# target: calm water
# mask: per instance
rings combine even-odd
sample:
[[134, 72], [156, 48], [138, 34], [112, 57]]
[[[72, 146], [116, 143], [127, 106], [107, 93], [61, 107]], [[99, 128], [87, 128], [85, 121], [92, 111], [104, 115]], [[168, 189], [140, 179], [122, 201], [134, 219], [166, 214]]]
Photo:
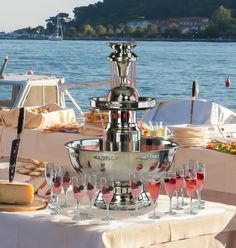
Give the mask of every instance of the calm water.
[[[200, 92], [198, 97], [216, 102], [235, 111], [236, 111], [236, 43], [198, 42], [138, 42], [138, 47], [134, 50], [140, 57], [137, 63], [137, 85], [140, 95], [145, 96], [152, 96], [158, 98], [191, 98], [191, 93], [192, 81], [196, 75], [198, 79]], [[36, 41], [0, 40], [0, 57], [9, 54], [9, 60], [6, 72], [15, 72], [24, 73], [31, 69], [36, 74], [47, 74], [51, 75], [64, 76], [66, 81], [71, 83], [101, 80], [108, 80], [110, 75], [110, 66], [109, 62], [106, 58], [112, 50], [107, 46], [105, 41], [64, 41], [60, 42], [44, 41]], [[106, 95], [108, 89], [95, 89], [81, 88], [73, 92], [72, 94], [80, 105], [84, 111], [89, 107], [89, 97]], [[231, 88], [226, 88], [224, 83], [227, 77], [230, 77], [232, 84]]]

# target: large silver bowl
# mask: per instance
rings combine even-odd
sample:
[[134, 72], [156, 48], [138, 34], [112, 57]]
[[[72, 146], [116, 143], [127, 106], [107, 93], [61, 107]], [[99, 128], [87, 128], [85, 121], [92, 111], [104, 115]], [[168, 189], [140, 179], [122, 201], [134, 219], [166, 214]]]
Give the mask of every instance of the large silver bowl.
[[68, 150], [71, 162], [76, 172], [80, 174], [93, 172], [100, 176], [106, 174], [110, 174], [113, 176], [115, 181], [129, 181], [129, 173], [136, 171], [139, 171], [143, 173], [155, 172], [159, 173], [160, 176], [171, 167], [177, 146], [177, 144], [167, 140], [159, 138], [150, 138], [142, 137], [141, 144], [141, 151], [137, 152], [105, 151], [106, 141], [101, 138], [85, 139], [73, 141], [66, 143], [65, 146]]

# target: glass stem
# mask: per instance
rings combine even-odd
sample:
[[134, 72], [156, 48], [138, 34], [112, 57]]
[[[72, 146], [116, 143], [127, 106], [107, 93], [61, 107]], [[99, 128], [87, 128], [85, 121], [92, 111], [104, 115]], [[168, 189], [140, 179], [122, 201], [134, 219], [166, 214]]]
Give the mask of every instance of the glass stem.
[[192, 206], [192, 197], [190, 197], [190, 213], [191, 215], [193, 211]]
[[179, 207], [179, 195], [177, 191], [176, 193], [176, 209], [180, 208]]
[[79, 218], [80, 216], [80, 201], [77, 200], [76, 204], [77, 202], [76, 213], [76, 214]]
[[172, 213], [172, 196], [170, 196], [170, 202], [169, 209], [169, 213]]
[[138, 204], [138, 199], [137, 198], [133, 199], [135, 200], [135, 213], [138, 214], [138, 205], [137, 202]]
[[109, 208], [110, 204], [110, 202], [106, 202], [106, 206], [107, 218], [110, 218]]
[[156, 215], [156, 210], [155, 212], [157, 200], [153, 200], [153, 217], [157, 216]]
[[198, 203], [198, 207], [200, 210], [201, 206], [201, 193], [198, 189], [197, 191]]
[[68, 201], [67, 194], [67, 190], [64, 190], [65, 196], [65, 204], [64, 204], [66, 207], [67, 203], [67, 199]]
[[182, 201], [182, 205], [184, 205], [184, 189], [185, 188], [181, 187], [181, 193]]

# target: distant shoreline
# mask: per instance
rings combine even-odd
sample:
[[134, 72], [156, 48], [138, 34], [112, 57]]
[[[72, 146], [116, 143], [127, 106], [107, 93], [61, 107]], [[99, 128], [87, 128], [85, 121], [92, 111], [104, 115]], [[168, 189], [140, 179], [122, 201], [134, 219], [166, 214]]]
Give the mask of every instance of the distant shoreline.
[[[97, 41], [152, 41], [175, 42], [236, 42], [236, 38], [234, 39], [214, 38], [194, 39], [174, 38], [139, 38], [121, 37], [117, 37], [97, 38], [92, 38], [89, 37], [85, 38], [64, 38], [64, 40], [69, 40], [74, 41], [78, 40]], [[19, 38], [4, 38], [0, 37], [0, 40], [49, 40], [46, 38], [23, 38], [25, 37]]]

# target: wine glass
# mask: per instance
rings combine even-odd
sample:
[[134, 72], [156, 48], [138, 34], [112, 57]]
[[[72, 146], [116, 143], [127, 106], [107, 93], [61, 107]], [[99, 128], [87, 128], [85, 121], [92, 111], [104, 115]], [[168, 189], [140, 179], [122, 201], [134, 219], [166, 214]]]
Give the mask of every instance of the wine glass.
[[205, 176], [205, 164], [203, 163], [199, 163], [196, 168], [197, 176], [197, 184], [196, 189], [198, 201], [198, 209], [201, 210], [199, 209], [204, 209], [204, 206], [201, 205], [205, 202], [201, 200], [201, 192], [204, 186]]
[[140, 216], [143, 214], [139, 212], [138, 207], [138, 199], [140, 195], [143, 190], [143, 184], [142, 175], [140, 173], [136, 172], [130, 174], [130, 183], [131, 191], [135, 204], [135, 211], [130, 215], [135, 216]]
[[174, 215], [177, 213], [172, 210], [172, 198], [174, 194], [176, 191], [176, 172], [174, 171], [169, 171], [164, 174], [164, 180], [165, 190], [170, 199], [169, 212], [166, 212], [170, 215]]
[[[184, 178], [183, 179], [183, 184], [180, 190], [181, 194], [181, 199], [182, 197], [181, 201], [181, 205], [183, 206], [186, 206], [187, 204], [184, 199], [185, 198], [184, 195], [186, 188], [186, 184]], [[183, 164], [181, 167], [181, 170], [182, 168], [184, 173], [187, 169], [188, 171], [188, 165]]]
[[76, 201], [76, 208], [73, 215], [72, 220], [73, 220], [77, 221], [82, 220], [80, 212], [80, 205], [81, 199], [82, 199], [84, 195], [85, 187], [84, 177], [81, 175], [77, 176], [72, 177], [72, 185], [74, 198]]
[[101, 220], [108, 221], [114, 220], [115, 219], [110, 216], [109, 208], [110, 210], [110, 203], [113, 197], [114, 193], [114, 181], [113, 177], [109, 176], [105, 176], [100, 178], [100, 184], [103, 200], [106, 206], [106, 216]]
[[55, 167], [52, 171], [52, 193], [55, 200], [55, 205], [53, 209], [52, 210], [51, 214], [54, 215], [61, 215], [62, 213], [60, 206], [59, 207], [58, 197], [61, 193], [62, 187], [62, 168], [60, 167]]
[[157, 200], [159, 196], [160, 190], [161, 180], [160, 182], [160, 177], [154, 173], [153, 173], [149, 175], [148, 184], [148, 190], [153, 203], [153, 211], [152, 215], [149, 216], [150, 219], [156, 219], [160, 218], [160, 217], [156, 215], [156, 211], [155, 211], [157, 203]]
[[52, 186], [52, 173], [55, 167], [55, 164], [53, 163], [47, 163], [45, 167], [45, 177], [46, 181], [50, 188], [50, 197], [48, 203], [48, 207], [49, 209], [53, 208], [53, 201]]
[[185, 171], [185, 177], [186, 187], [186, 191], [190, 199], [190, 209], [189, 213], [192, 215], [196, 214], [198, 213], [194, 212], [192, 202], [192, 198], [193, 198], [195, 194], [197, 181], [197, 177], [196, 170], [187, 170], [189, 171]]
[[196, 169], [198, 165], [198, 160], [192, 160], [194, 159], [190, 160], [189, 159], [187, 166], [189, 171], [191, 171], [196, 170]]
[[94, 174], [86, 174], [85, 177], [86, 192], [88, 196], [90, 204], [90, 209], [89, 213], [87, 217], [90, 219], [96, 217], [96, 215], [91, 211], [93, 210], [92, 207], [96, 196], [97, 182], [97, 176]]
[[65, 196], [65, 199], [64, 204], [61, 205], [62, 208], [67, 208], [68, 206], [69, 208], [68, 199], [67, 193], [71, 183], [71, 178], [69, 170], [65, 167], [62, 167], [62, 188], [64, 192]]
[[184, 169], [180, 167], [181, 168], [177, 168], [175, 169], [176, 175], [176, 198], [177, 202], [176, 200], [176, 205], [175, 209], [177, 210], [181, 210], [184, 209], [180, 206], [179, 201], [179, 194], [181, 190], [182, 186], [183, 188], [184, 176]]

